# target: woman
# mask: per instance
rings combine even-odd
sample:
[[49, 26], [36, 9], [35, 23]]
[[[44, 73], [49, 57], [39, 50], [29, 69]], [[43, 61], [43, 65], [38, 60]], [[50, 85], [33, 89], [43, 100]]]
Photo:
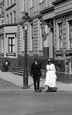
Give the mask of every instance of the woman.
[[46, 75], [45, 86], [47, 86], [48, 90], [47, 88], [46, 92], [51, 92], [53, 87], [56, 87], [56, 81], [57, 77], [55, 73], [56, 73], [56, 70], [54, 64], [53, 65], [50, 59], [49, 59], [47, 64], [46, 67], [46, 71], [47, 69]]

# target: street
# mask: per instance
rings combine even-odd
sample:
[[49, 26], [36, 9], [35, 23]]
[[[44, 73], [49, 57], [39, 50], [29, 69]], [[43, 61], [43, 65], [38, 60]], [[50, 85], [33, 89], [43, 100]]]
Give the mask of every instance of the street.
[[39, 93], [35, 93], [32, 91], [0, 91], [0, 115], [72, 115], [72, 92], [49, 92], [51, 93], [47, 92], [49, 93], [43, 92]]

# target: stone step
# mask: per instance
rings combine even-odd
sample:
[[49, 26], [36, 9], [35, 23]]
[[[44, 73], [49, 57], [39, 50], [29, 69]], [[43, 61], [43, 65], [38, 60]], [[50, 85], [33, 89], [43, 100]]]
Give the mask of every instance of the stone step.
[[[14, 74], [23, 76], [24, 72], [24, 68], [18, 68], [14, 73], [13, 71]], [[27, 67], [27, 72], [29, 76], [30, 74], [30, 69], [31, 68]]]

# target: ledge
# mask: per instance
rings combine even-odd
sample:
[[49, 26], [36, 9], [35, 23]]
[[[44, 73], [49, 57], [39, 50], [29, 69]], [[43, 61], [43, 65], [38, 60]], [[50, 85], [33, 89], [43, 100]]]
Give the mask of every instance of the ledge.
[[57, 50], [55, 53], [56, 56], [63, 56], [63, 50]]
[[72, 50], [66, 50], [65, 53], [66, 56], [72, 56]]
[[54, 5], [58, 4], [65, 1], [67, 0], [55, 0], [55, 1], [51, 3]]
[[15, 58], [16, 54], [17, 53], [11, 52], [10, 53], [6, 53], [6, 56], [14, 56]]
[[29, 8], [31, 10], [35, 7], [33, 6]]
[[53, 10], [54, 10], [54, 6], [50, 6], [52, 7], [48, 7], [44, 9], [41, 11], [39, 12], [42, 14], [49, 12]]
[[10, 9], [16, 5], [16, 3], [13, 3], [12, 5], [6, 8], [6, 11]]
[[17, 23], [12, 23], [14, 24], [4, 24], [0, 25], [0, 28], [12, 26], [17, 26]]

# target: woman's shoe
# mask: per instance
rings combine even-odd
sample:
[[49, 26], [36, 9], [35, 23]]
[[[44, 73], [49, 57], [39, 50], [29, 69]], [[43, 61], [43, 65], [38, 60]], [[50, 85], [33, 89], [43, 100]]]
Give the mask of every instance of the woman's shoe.
[[50, 92], [52, 92], [52, 86], [50, 89]]
[[46, 92], [50, 92], [47, 88]]

